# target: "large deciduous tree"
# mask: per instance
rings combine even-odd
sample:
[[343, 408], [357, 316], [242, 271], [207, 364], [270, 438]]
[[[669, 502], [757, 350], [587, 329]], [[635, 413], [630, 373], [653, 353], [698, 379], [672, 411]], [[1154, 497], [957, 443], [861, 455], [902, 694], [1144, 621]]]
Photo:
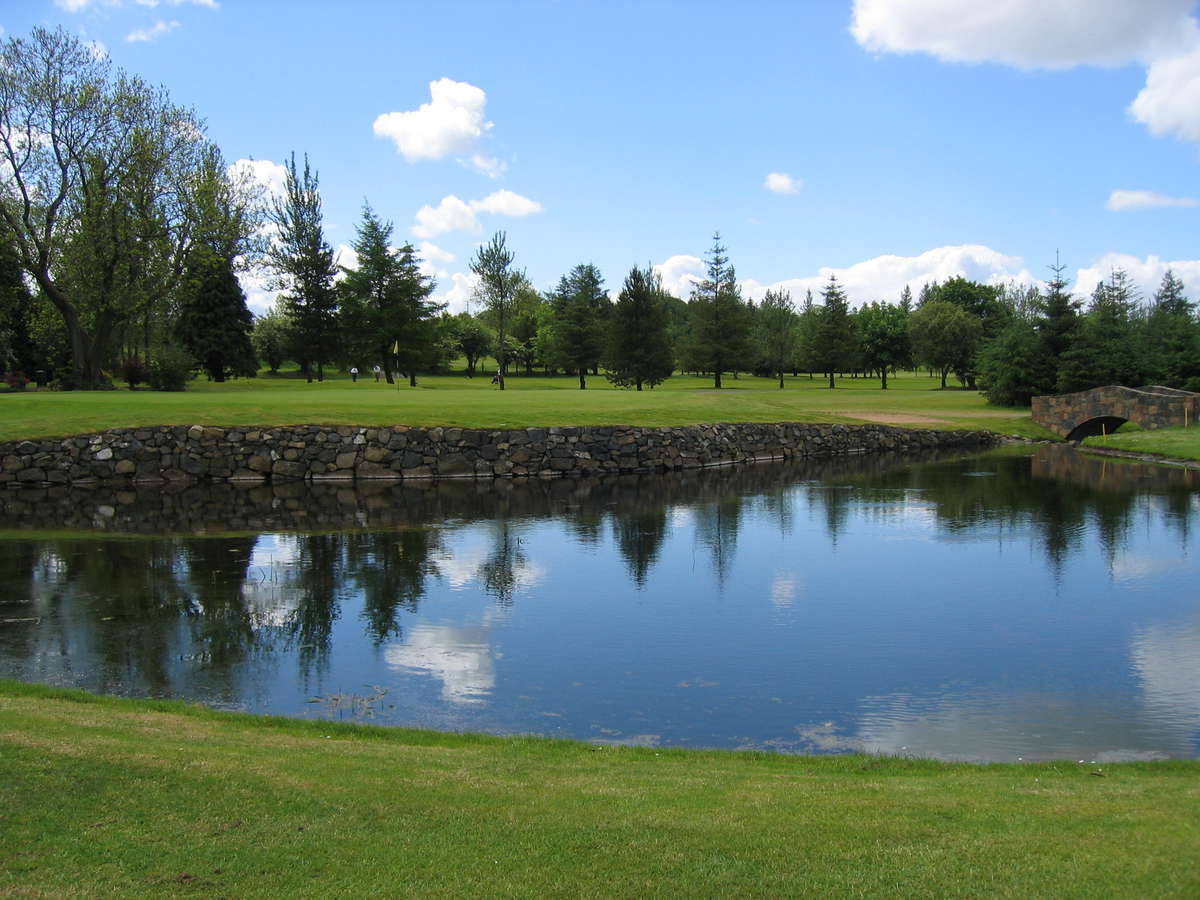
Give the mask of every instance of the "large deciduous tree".
[[336, 339], [337, 292], [335, 288], [336, 265], [333, 252], [323, 235], [322, 212], [318, 173], [312, 170], [306, 154], [302, 171], [298, 170], [294, 152], [285, 166], [285, 194], [273, 202], [270, 218], [276, 229], [275, 239], [267, 252], [267, 260], [275, 275], [274, 285], [283, 292], [284, 306], [294, 323], [299, 360], [311, 383], [315, 364], [317, 380], [323, 381], [325, 363], [332, 358]]
[[0, 373], [11, 370], [20, 371], [32, 377], [36, 361], [29, 332], [33, 310], [33, 299], [23, 277], [23, 273], [11, 241], [6, 239], [0, 227]]
[[907, 364], [911, 358], [911, 349], [908, 332], [908, 311], [901, 306], [873, 303], [861, 308], [856, 316], [860, 340], [859, 345], [865, 369], [879, 372], [881, 379], [881, 389], [887, 390], [887, 381], [889, 372]]
[[662, 288], [660, 277], [649, 268], [644, 269], [634, 266], [627, 275], [609, 320], [605, 358], [606, 376], [610, 382], [622, 387], [633, 387], [640, 392], [644, 385], [652, 388], [670, 376], [673, 370], [673, 359], [669, 335], [669, 325], [666, 295]]
[[271, 373], [276, 373], [293, 351], [295, 341], [293, 331], [293, 326], [280, 302], [276, 301], [275, 305], [266, 313], [255, 318], [252, 333], [252, 343], [257, 354], [268, 366]]
[[[179, 284], [190, 247], [220, 233], [228, 236], [237, 253], [254, 230], [253, 198], [243, 191], [226, 190], [231, 206], [223, 209], [204, 200], [230, 187], [218, 149], [204, 138], [200, 120], [189, 110], [171, 103], [167, 93], [113, 67], [108, 58], [64, 31], [35, 28], [29, 38], [9, 38], [0, 47], [0, 219], [12, 236], [21, 266], [64, 320], [75, 375], [83, 386], [96, 386], [126, 324], [163, 304]], [[222, 212], [230, 215], [222, 224], [211, 219]]]
[[938, 300], [928, 300], [909, 316], [909, 332], [915, 359], [939, 372], [941, 379], [941, 387], [945, 389], [948, 374], [953, 370], [963, 382], [973, 362], [982, 327], [978, 318], [954, 303]]

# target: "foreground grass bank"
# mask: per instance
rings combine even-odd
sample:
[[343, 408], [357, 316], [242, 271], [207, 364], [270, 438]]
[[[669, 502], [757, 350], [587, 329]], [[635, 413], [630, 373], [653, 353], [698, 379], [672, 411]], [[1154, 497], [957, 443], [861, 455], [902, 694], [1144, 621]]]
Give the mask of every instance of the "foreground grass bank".
[[1104, 437], [1096, 437], [1085, 439], [1084, 446], [1156, 455], [1179, 459], [1200, 460], [1200, 426], [1194, 425], [1187, 428], [1123, 431]]
[[791, 378], [783, 391], [770, 379], [747, 376], [728, 380], [726, 390], [711, 390], [711, 380], [678, 375], [652, 391], [637, 392], [614, 389], [602, 378], [590, 378], [588, 390], [580, 391], [575, 378], [511, 377], [504, 393], [493, 388], [487, 378], [450, 375], [422, 378], [417, 388], [335, 378], [311, 385], [296, 377], [263, 377], [220, 384], [198, 380], [184, 393], [121, 390], [104, 392], [29, 392], [0, 395], [0, 440], [64, 436], [120, 427], [167, 424], [254, 425], [317, 424], [452, 426], [484, 428], [567, 425], [612, 425], [671, 426], [733, 421], [870, 422], [928, 428], [986, 429], [1006, 434], [1042, 437], [1051, 436], [1030, 421], [1029, 410], [989, 407], [978, 392], [937, 390], [939, 380], [916, 375], [891, 378], [888, 391], [880, 390], [878, 381], [844, 378], [832, 392], [821, 379]]
[[1200, 890], [1200, 764], [1188, 762], [1094, 766], [1075, 763], [975, 766], [864, 757], [815, 758], [604, 747], [531, 739], [502, 739], [229, 715], [171, 703], [123, 701], [0, 681], [0, 894], [26, 896], [783, 896], [1195, 896]]

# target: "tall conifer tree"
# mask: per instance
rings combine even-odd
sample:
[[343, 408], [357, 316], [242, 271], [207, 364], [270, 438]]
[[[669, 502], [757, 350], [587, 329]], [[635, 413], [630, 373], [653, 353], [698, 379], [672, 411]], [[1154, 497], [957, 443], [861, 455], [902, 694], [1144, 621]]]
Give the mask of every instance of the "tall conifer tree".
[[335, 290], [336, 266], [332, 249], [324, 239], [318, 174], [311, 169], [306, 155], [302, 173], [297, 169], [294, 152], [286, 166], [284, 197], [274, 202], [270, 217], [277, 229], [277, 239], [267, 252], [267, 258], [276, 275], [275, 285], [282, 290], [285, 307], [295, 326], [299, 353], [310, 383], [314, 364], [318, 380], [323, 380], [324, 364], [332, 358], [336, 336], [337, 294]]
[[690, 304], [692, 359], [702, 370], [711, 372], [714, 377], [714, 388], [721, 389], [723, 372], [736, 370], [746, 360], [748, 353], [748, 339], [751, 323], [749, 306], [743, 301], [736, 279], [735, 269], [729, 262], [719, 234], [714, 234], [714, 241], [707, 260], [707, 278], [694, 287]]
[[645, 384], [652, 388], [670, 376], [674, 368], [669, 338], [666, 299], [659, 276], [649, 268], [641, 269], [634, 266], [627, 276], [610, 318], [605, 362], [609, 381], [623, 387], [633, 387], [640, 392]]

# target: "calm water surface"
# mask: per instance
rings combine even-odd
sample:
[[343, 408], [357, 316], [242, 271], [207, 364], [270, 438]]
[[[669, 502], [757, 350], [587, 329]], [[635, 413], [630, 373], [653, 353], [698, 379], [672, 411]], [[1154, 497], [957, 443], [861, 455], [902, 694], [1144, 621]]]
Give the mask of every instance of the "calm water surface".
[[194, 488], [177, 491], [6, 491], [0, 500], [0, 675], [132, 696], [178, 697], [248, 711], [501, 733], [536, 733], [605, 742], [835, 752], [856, 750], [972, 760], [1164, 758], [1200, 756], [1200, 473], [1090, 458], [1058, 446], [917, 462], [878, 457], [588, 481]]

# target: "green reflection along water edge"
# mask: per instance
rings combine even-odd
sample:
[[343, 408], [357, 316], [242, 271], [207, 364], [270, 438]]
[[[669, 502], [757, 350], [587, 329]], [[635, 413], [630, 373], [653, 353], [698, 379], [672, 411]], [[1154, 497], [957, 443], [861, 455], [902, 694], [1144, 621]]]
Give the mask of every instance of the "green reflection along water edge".
[[186, 698], [226, 708], [499, 733], [537, 733], [616, 743], [765, 748], [799, 752], [869, 751], [974, 760], [1163, 758], [1200, 756], [1200, 606], [1195, 589], [1200, 476], [1188, 469], [1136, 465], [1046, 446], [977, 455], [913, 460], [874, 456], [591, 480], [189, 487], [174, 490], [30, 489], [0, 493], [6, 532], [0, 543], [0, 675], [119, 694]]

